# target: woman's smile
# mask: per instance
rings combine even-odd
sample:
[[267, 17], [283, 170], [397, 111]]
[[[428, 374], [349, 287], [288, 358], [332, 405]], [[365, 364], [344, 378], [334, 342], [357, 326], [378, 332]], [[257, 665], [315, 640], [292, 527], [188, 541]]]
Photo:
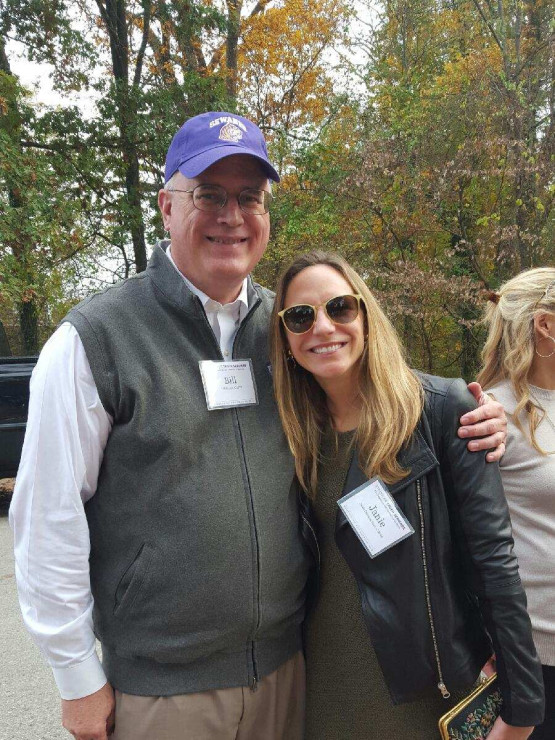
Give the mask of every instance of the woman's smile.
[[313, 347], [310, 351], [316, 354], [330, 354], [335, 352], [345, 346], [347, 342], [340, 342], [326, 345], [320, 345]]

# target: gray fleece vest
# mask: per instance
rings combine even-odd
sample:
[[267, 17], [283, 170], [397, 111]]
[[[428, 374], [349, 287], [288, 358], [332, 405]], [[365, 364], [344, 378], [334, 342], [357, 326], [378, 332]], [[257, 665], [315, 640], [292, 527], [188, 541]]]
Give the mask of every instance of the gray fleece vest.
[[273, 300], [272, 293], [255, 285], [258, 299], [237, 332], [232, 356], [252, 359], [259, 400], [258, 406], [207, 411], [198, 362], [203, 359], [222, 360], [218, 343], [197, 297], [192, 294], [158, 245], [146, 271], [82, 302], [68, 314], [84, 345], [101, 401], [114, 422], [104, 453], [96, 494], [86, 504], [91, 543], [90, 566], [95, 632], [102, 643], [104, 664], [109, 681], [122, 692], [147, 695], [168, 695], [251, 684], [274, 670], [300, 648], [300, 628], [304, 615], [304, 592], [308, 568], [307, 557], [299, 532], [297, 503], [292, 486], [293, 464], [278, 418], [268, 366], [267, 328]]

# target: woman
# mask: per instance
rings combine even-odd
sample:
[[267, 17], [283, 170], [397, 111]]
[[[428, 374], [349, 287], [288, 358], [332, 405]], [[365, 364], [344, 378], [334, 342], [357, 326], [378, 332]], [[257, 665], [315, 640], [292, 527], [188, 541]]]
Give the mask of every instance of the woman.
[[491, 294], [485, 317], [490, 331], [483, 352], [484, 365], [478, 380], [505, 406], [509, 418], [507, 449], [500, 465], [503, 484], [509, 505], [521, 578], [526, 591], [535, 645], [542, 664], [546, 701], [545, 722], [533, 732], [533, 740], [553, 740], [555, 736], [555, 268], [539, 268], [523, 272], [500, 287], [499, 292]]
[[[497, 658], [505, 707], [490, 736], [493, 740], [522, 740], [543, 717], [543, 701], [540, 666], [535, 655], [525, 603], [512, 550], [509, 518], [496, 465], [487, 464], [483, 455], [470, 454], [456, 433], [459, 417], [472, 406], [464, 382], [415, 375], [405, 363], [396, 334], [361, 278], [338, 256], [315, 252], [295, 260], [279, 281], [272, 323], [272, 365], [278, 406], [293, 455], [299, 484], [312, 500], [320, 531], [321, 571], [319, 601], [307, 632], [308, 699], [307, 740], [381, 740], [385, 738], [427, 740], [437, 736], [437, 718], [450, 707], [455, 693], [471, 687], [492, 650], [481, 620], [486, 622]], [[384, 482], [415, 532], [372, 559], [337, 506], [337, 500], [376, 475]], [[306, 497], [301, 497], [303, 529], [314, 549]]]

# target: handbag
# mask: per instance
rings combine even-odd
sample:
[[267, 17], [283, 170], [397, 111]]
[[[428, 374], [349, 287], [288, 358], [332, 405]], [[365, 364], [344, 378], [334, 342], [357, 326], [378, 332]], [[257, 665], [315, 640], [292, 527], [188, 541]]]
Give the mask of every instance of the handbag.
[[490, 678], [486, 678], [466, 697], [454, 707], [442, 716], [439, 721], [439, 729], [442, 740], [480, 740], [487, 737], [500, 713], [502, 702], [501, 692], [497, 678], [497, 674], [493, 674]]

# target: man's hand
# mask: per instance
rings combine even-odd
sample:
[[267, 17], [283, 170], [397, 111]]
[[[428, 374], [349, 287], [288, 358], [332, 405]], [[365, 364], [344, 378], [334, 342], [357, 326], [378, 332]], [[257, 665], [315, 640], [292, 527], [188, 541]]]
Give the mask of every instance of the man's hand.
[[114, 727], [115, 706], [114, 693], [111, 685], [107, 682], [100, 690], [88, 696], [79, 699], [69, 700], [62, 700], [62, 726], [77, 740], [105, 740], [113, 733]]
[[496, 671], [495, 655], [492, 655], [485, 664], [482, 669], [482, 673], [489, 679]]
[[473, 452], [486, 449], [492, 450], [486, 456], [488, 463], [500, 460], [505, 451], [505, 442], [507, 434], [507, 420], [503, 406], [484, 394], [479, 383], [469, 383], [468, 388], [479, 404], [478, 408], [462, 416], [460, 420], [461, 426], [458, 430], [459, 437], [471, 437], [476, 438], [468, 443], [468, 449]]
[[506, 724], [501, 717], [498, 717], [488, 737], [488, 740], [526, 740], [531, 734], [535, 727], [519, 727]]

